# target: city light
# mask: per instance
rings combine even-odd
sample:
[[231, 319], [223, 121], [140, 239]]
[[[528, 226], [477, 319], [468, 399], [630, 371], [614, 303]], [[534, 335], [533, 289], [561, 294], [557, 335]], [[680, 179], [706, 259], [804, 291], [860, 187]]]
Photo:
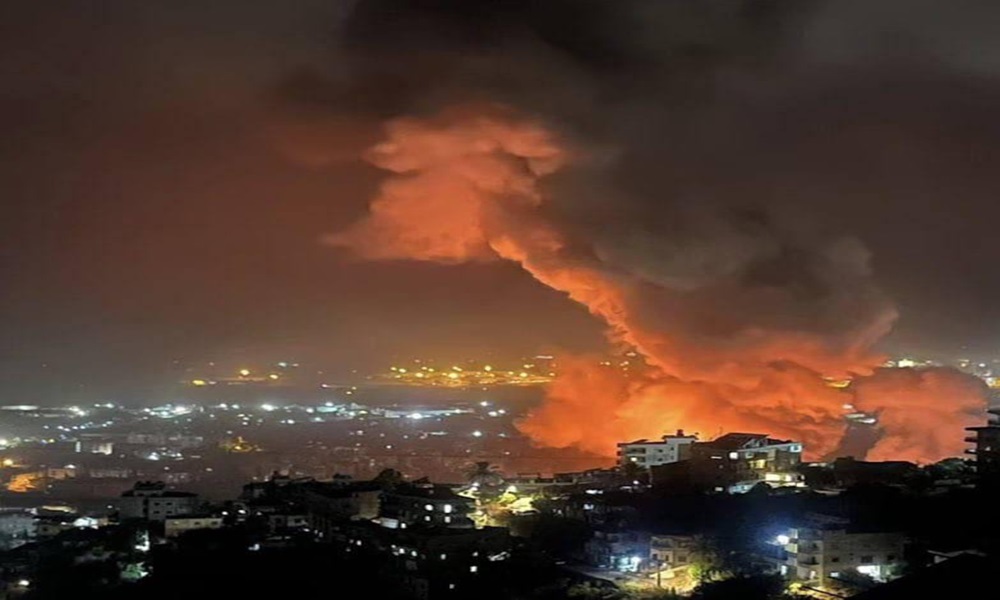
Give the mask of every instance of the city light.
[[542, 385], [551, 381], [556, 374], [550, 370], [535, 372], [536, 364], [528, 363], [515, 369], [505, 370], [491, 364], [477, 365], [472, 361], [465, 366], [453, 365], [446, 368], [435, 368], [431, 361], [415, 360], [412, 368], [393, 365], [386, 374], [382, 375], [383, 380], [398, 384], [426, 387], [442, 386], [447, 387], [479, 386], [484, 387], [513, 385], [511, 386], [525, 386]]

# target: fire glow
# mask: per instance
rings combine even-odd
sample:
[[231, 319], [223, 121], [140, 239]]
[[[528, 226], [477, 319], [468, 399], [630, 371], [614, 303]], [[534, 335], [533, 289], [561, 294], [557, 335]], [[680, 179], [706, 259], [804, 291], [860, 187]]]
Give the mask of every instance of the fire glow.
[[[540, 123], [495, 108], [451, 110], [429, 119], [401, 118], [386, 123], [384, 140], [369, 150], [365, 159], [389, 174], [370, 206], [370, 214], [347, 230], [327, 240], [368, 260], [405, 259], [453, 263], [502, 259], [517, 263], [541, 283], [562, 292], [607, 324], [611, 343], [634, 349], [645, 360], [645, 371], [627, 378], [589, 358], [563, 359], [559, 375], [548, 387], [546, 400], [517, 426], [537, 444], [577, 448], [604, 455], [613, 455], [616, 442], [684, 429], [709, 437], [725, 431], [752, 431], [803, 441], [812, 459], [835, 452], [845, 433], [842, 405], [878, 415], [882, 434], [868, 458], [926, 462], [960, 454], [964, 427], [976, 422], [985, 404], [982, 382], [948, 369], [879, 369], [885, 359], [871, 348], [891, 327], [897, 313], [872, 280], [866, 250], [851, 238], [815, 236], [781, 226], [752, 211], [715, 211], [684, 207], [676, 223], [619, 214], [617, 197], [599, 205], [612, 227], [589, 226], [571, 211], [575, 199], [550, 189], [549, 181], [587, 171], [586, 158]], [[826, 384], [829, 379], [852, 378], [853, 386], [839, 389]], [[548, 206], [558, 196], [560, 211]]]

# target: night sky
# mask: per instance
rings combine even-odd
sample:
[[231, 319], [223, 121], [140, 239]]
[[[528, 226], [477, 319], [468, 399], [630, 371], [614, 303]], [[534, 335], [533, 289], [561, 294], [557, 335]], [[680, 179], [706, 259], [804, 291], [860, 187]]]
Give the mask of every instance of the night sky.
[[401, 357], [505, 357], [563, 348], [580, 351], [604, 349], [603, 324], [507, 262], [450, 265], [403, 261], [366, 262], [320, 241], [360, 219], [384, 174], [360, 158], [388, 117], [429, 112], [456, 102], [498, 101], [544, 120], [584, 145], [608, 151], [627, 164], [608, 179], [639, 195], [668, 197], [672, 205], [737, 197], [782, 214], [805, 214], [825, 228], [857, 238], [871, 251], [875, 280], [896, 304], [901, 317], [882, 347], [893, 352], [1000, 355], [1000, 172], [1000, 37], [995, 35], [1000, 6], [988, 0], [888, 0], [693, 2], [381, 0], [36, 2], [21, 0], [0, 7], [0, 196], [3, 208], [0, 262], [0, 403], [136, 395], [173, 380], [174, 362], [299, 360], [332, 369], [380, 368]]

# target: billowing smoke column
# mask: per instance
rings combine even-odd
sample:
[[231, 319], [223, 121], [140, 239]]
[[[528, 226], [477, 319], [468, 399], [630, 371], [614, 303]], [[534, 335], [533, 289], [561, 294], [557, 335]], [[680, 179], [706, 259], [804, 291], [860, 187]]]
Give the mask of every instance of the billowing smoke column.
[[[995, 132], [982, 126], [996, 110], [994, 36], [981, 25], [997, 21], [997, 3], [920, 0], [505, 0], [356, 0], [340, 26], [336, 68], [292, 77], [282, 89], [293, 125], [277, 128], [282, 148], [302, 163], [321, 165], [359, 154], [386, 175], [366, 217], [328, 241], [368, 260], [408, 259], [444, 263], [511, 261], [605, 322], [610, 344], [638, 352], [645, 367], [626, 376], [593, 358], [560, 356], [558, 376], [543, 403], [518, 425], [536, 443], [611, 455], [617, 441], [656, 436], [681, 428], [709, 437], [728, 431], [750, 431], [803, 440], [813, 458], [836, 452], [845, 434], [845, 407], [877, 414], [882, 436], [869, 454], [872, 458], [929, 461], [962, 453], [963, 428], [982, 419], [983, 385], [954, 371], [885, 369], [874, 345], [891, 329], [897, 311], [873, 280], [867, 247], [845, 230], [871, 241], [894, 239], [890, 222], [920, 210], [929, 231], [957, 194], [995, 188], [969, 182], [976, 177], [996, 183], [990, 169], [971, 170], [970, 156], [986, 156]], [[853, 379], [846, 390], [826, 385], [839, 378]]]
[[[879, 370], [884, 359], [870, 349], [888, 331], [896, 316], [892, 305], [872, 282], [866, 250], [858, 242], [738, 203], [676, 203], [669, 186], [659, 190], [662, 202], [638, 201], [616, 190], [606, 175], [608, 159], [597, 152], [575, 147], [540, 122], [499, 107], [451, 109], [427, 118], [400, 118], [387, 121], [384, 139], [366, 153], [367, 161], [388, 173], [364, 220], [327, 240], [368, 259], [411, 259], [447, 263], [500, 259], [517, 262], [538, 281], [565, 294], [607, 323], [610, 341], [636, 350], [646, 361], [645, 371], [628, 377], [585, 358], [565, 359], [544, 403], [518, 425], [538, 444], [612, 454], [618, 441], [655, 436], [681, 428], [710, 437], [725, 431], [749, 431], [802, 440], [814, 458], [834, 452], [844, 434], [844, 405], [878, 413], [883, 435], [871, 454], [880, 459], [931, 461], [962, 452], [963, 428], [976, 419], [984, 404], [981, 385], [951, 370]], [[828, 386], [828, 378], [854, 378], [848, 391]]]

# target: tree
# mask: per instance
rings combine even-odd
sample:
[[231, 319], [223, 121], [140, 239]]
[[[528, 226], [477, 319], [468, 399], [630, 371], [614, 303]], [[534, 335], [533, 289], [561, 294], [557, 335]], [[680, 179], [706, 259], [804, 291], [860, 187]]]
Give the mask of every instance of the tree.
[[622, 465], [621, 470], [623, 475], [630, 485], [633, 481], [638, 481], [641, 483], [649, 483], [649, 473], [648, 469], [641, 467], [637, 463], [629, 461]]
[[401, 472], [391, 468], [385, 468], [372, 480], [385, 490], [390, 490], [400, 485], [405, 482], [405, 478]]
[[498, 491], [504, 485], [504, 479], [496, 466], [487, 461], [480, 461], [473, 464], [467, 471], [467, 475], [470, 485], [477, 487], [482, 491], [489, 489], [494, 489]]
[[582, 600], [625, 600], [626, 597], [622, 591], [611, 585], [602, 585], [587, 582], [574, 585], [567, 589], [566, 596], [568, 598]]
[[742, 576], [701, 583], [691, 596], [692, 600], [776, 600], [784, 597], [784, 582], [780, 576], [774, 575], [758, 575], [754, 576]]

